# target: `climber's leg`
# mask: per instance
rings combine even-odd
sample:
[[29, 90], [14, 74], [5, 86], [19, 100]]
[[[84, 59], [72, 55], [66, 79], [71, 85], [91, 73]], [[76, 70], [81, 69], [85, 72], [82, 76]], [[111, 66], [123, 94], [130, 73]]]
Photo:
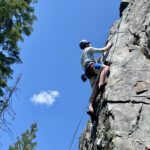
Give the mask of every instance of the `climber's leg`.
[[104, 85], [106, 84], [106, 77], [109, 71], [110, 67], [106, 65], [105, 66], [102, 70], [99, 78], [99, 82], [98, 87], [99, 89]]
[[98, 81], [94, 81], [97, 82], [97, 83], [94, 84], [91, 96], [90, 97], [89, 110], [90, 113], [94, 113], [94, 106], [96, 98], [98, 91], [98, 86], [96, 85], [98, 85]]
[[99, 72], [102, 67], [102, 64], [95, 64], [94, 67], [95, 74], [96, 73], [98, 74], [98, 78], [97, 76], [98, 80], [94, 82], [97, 82], [94, 84], [92, 93], [90, 97], [89, 109], [88, 113], [94, 113], [94, 106], [97, 94], [98, 94], [98, 89], [102, 86], [104, 85], [106, 78], [107, 75], [109, 71], [109, 66], [105, 65], [103, 69], [102, 68], [100, 75]]
[[94, 92], [93, 90], [91, 97], [90, 97], [89, 110], [91, 113], [94, 113], [94, 105], [97, 93], [97, 90], [95, 90]]

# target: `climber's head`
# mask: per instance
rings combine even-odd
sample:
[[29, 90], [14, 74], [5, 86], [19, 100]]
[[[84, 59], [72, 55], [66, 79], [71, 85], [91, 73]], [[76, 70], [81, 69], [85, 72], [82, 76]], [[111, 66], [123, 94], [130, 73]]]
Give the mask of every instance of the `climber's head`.
[[85, 49], [85, 48], [90, 46], [90, 42], [87, 40], [81, 40], [79, 44], [79, 46], [82, 50]]

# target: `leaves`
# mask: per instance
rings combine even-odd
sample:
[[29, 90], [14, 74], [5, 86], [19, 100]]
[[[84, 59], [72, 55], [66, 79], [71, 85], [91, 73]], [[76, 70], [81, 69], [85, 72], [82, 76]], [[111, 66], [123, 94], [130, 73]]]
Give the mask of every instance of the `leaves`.
[[[0, 91], [4, 91], [5, 87], [7, 87], [7, 80], [12, 77], [13, 70], [11, 69], [11, 65], [17, 63], [21, 63], [21, 60], [19, 56], [20, 54], [20, 49], [18, 45], [19, 40], [20, 41], [24, 41], [24, 35], [29, 36], [32, 32], [33, 29], [32, 26], [36, 18], [34, 11], [33, 3], [35, 3], [35, 0], [0, 0], [0, 26], [0, 81], [3, 80], [6, 82], [0, 83]], [[4, 93], [5, 92], [0, 92], [0, 93]]]
[[36, 133], [38, 129], [37, 128], [37, 124], [35, 123], [33, 124], [32, 124], [31, 128], [27, 130], [26, 131], [26, 132], [22, 134], [21, 138], [19, 138], [18, 136], [17, 141], [14, 145], [15, 146], [11, 146], [10, 145], [9, 150], [34, 150], [36, 148], [37, 142], [34, 142], [34, 141], [36, 137]]

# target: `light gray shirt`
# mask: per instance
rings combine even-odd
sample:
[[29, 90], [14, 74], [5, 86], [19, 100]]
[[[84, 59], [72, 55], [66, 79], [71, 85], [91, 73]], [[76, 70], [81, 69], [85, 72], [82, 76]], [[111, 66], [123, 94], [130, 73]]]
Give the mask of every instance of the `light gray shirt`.
[[102, 53], [101, 49], [92, 47], [88, 47], [84, 49], [81, 56], [81, 64], [84, 70], [85, 70], [85, 66], [90, 63], [92, 62], [96, 62], [95, 58], [94, 57], [94, 53], [98, 53], [96, 52], [101, 53]]

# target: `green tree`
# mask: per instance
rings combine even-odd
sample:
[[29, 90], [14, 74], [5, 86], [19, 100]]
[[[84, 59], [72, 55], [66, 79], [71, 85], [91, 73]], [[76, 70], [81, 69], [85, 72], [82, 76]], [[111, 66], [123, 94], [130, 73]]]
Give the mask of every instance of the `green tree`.
[[8, 80], [13, 78], [12, 77], [13, 72], [12, 65], [14, 64], [21, 63], [20, 54], [19, 42], [23, 42], [24, 40], [24, 35], [29, 36], [32, 32], [33, 28], [33, 24], [36, 19], [36, 17], [34, 13], [34, 9], [33, 4], [37, 1], [35, 0], [0, 0], [0, 125], [1, 125], [0, 129], [2, 129], [6, 131], [8, 130], [7, 125], [4, 114], [7, 114], [11, 116], [10, 111], [13, 112], [10, 105], [11, 103], [10, 99], [11, 99], [13, 93], [16, 89], [16, 85], [17, 85], [19, 80], [17, 80], [17, 84], [15, 84], [15, 86], [11, 88], [8, 84]]
[[18, 136], [17, 141], [14, 145], [15, 146], [11, 146], [10, 145], [9, 150], [35, 150], [36, 146], [37, 146], [37, 142], [34, 141], [36, 137], [36, 133], [38, 129], [37, 128], [37, 124], [35, 123], [33, 124], [32, 124], [30, 129], [26, 130], [26, 132], [22, 134], [22, 136], [20, 139]]
[[12, 78], [13, 70], [11, 64], [21, 63], [21, 60], [19, 56], [20, 52], [20, 47], [19, 49], [18, 42], [20, 41], [24, 41], [24, 35], [25, 35], [29, 36], [33, 30], [32, 26], [34, 21], [36, 20], [36, 16], [34, 14], [34, 10], [33, 3], [35, 3], [35, 0], [0, 0], [0, 49], [0, 96], [4, 96], [5, 92], [5, 91], [8, 87], [8, 79]]

